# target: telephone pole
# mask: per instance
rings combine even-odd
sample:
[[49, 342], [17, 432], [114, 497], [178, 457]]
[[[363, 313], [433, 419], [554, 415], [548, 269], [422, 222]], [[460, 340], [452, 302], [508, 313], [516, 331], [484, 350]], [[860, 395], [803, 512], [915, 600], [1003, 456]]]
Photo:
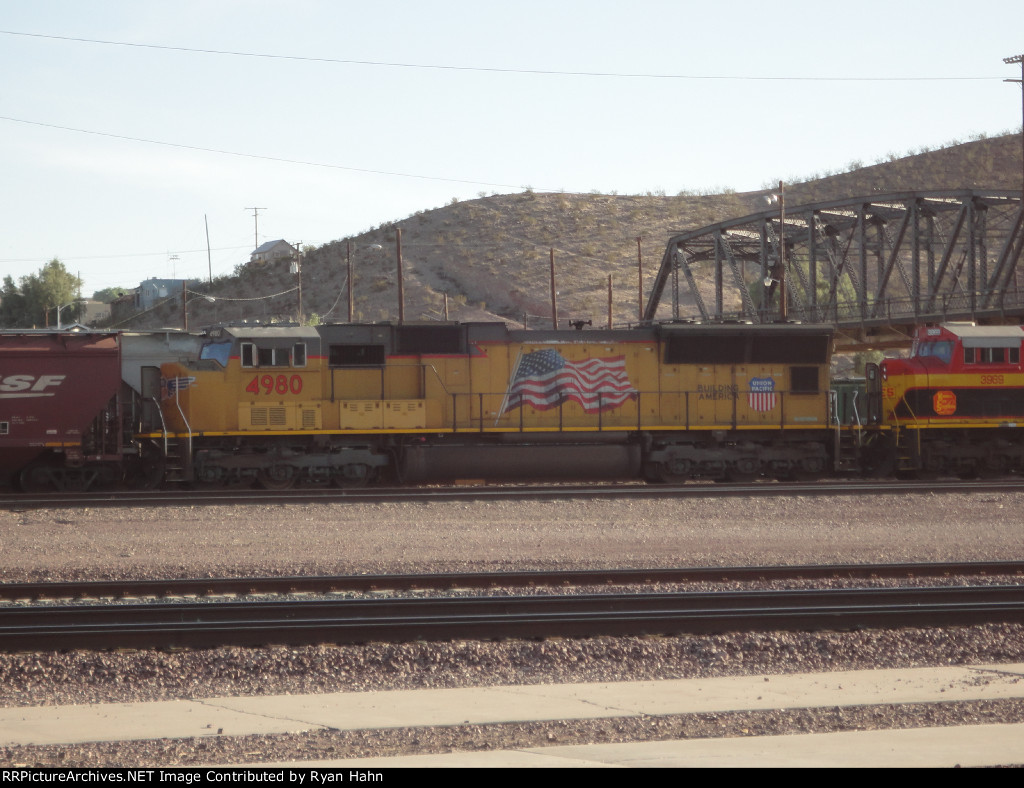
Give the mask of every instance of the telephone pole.
[[[1021, 64], [1021, 79], [1005, 79], [1004, 82], [1017, 83], [1021, 84], [1022, 94], [1022, 148], [1024, 148], [1024, 54], [1012, 57], [1004, 58], [1003, 62], [1008, 65], [1017, 64]], [[1024, 156], [1022, 156], [1022, 199], [1024, 199]]]
[[261, 210], [266, 210], [266, 208], [258, 207], [254, 207], [250, 208], [244, 208], [244, 210], [249, 210], [253, 211], [254, 221], [254, 249], [259, 248], [258, 235], [258, 212]]

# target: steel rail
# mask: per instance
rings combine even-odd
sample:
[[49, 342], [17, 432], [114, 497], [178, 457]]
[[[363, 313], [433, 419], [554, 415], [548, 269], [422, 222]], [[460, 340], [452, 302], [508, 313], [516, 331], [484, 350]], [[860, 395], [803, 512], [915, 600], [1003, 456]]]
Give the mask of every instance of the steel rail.
[[982, 481], [942, 480], [916, 481], [886, 480], [834, 480], [813, 482], [697, 483], [677, 485], [656, 485], [636, 483], [580, 485], [499, 485], [340, 489], [309, 488], [278, 491], [248, 489], [133, 491], [36, 495], [30, 494], [0, 494], [0, 509], [13, 510], [81, 506], [96, 507], [140, 506], [148, 507], [251, 504], [368, 503], [423, 501], [546, 500], [559, 499], [663, 499], [677, 497], [715, 498], [737, 496], [846, 495], [903, 495], [909, 493], [984, 493], [1024, 491], [1024, 479], [1008, 478]]
[[272, 644], [357, 643], [377, 641], [446, 640], [456, 638], [534, 638], [551, 636], [650, 635], [759, 630], [970, 625], [991, 622], [1024, 622], [1024, 586], [985, 586], [981, 587], [948, 587], [648, 594], [410, 599], [240, 603], [105, 605], [0, 608], [0, 649], [15, 650], [253, 646]]
[[703, 567], [675, 567], [632, 569], [483, 572], [420, 574], [214, 578], [196, 579], [192, 578], [98, 581], [0, 583], [0, 600], [130, 599], [359, 592], [427, 590], [586, 586], [633, 586], [662, 583], [790, 581], [808, 579], [846, 579], [1003, 576], [1024, 576], [1024, 561], [991, 561], [987, 562], [917, 562], [913, 563]]

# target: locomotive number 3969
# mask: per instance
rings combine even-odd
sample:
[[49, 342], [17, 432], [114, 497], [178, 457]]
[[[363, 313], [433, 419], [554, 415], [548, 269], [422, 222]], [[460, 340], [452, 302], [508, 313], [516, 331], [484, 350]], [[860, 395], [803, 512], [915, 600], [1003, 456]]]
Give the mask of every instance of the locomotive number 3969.
[[257, 395], [261, 394], [266, 395], [275, 394], [282, 395], [290, 393], [294, 395], [300, 394], [302, 390], [302, 379], [300, 375], [287, 376], [282, 374], [275, 376], [267, 374], [254, 376], [246, 387], [244, 391]]

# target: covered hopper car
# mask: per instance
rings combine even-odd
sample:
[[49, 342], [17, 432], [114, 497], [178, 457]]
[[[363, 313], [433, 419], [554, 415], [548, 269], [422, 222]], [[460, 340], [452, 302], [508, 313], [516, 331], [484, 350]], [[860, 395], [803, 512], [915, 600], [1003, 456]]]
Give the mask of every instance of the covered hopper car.
[[120, 336], [113, 333], [28, 332], [3, 334], [0, 344], [0, 476], [18, 481], [23, 488], [50, 488], [87, 487], [94, 484], [120, 481], [126, 446], [130, 444], [122, 428]]

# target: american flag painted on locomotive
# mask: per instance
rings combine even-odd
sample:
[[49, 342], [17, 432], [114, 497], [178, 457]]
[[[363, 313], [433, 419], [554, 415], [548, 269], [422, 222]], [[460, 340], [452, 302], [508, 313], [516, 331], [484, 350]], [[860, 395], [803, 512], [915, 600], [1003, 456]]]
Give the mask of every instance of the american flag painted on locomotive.
[[767, 412], [773, 410], [776, 404], [775, 381], [769, 377], [767, 378], [752, 378], [750, 381], [750, 387], [748, 397], [749, 406], [754, 410], [760, 412]]
[[567, 399], [579, 403], [587, 414], [616, 409], [629, 399], [635, 399], [637, 395], [627, 376], [624, 356], [588, 359], [577, 362], [567, 361], [556, 349], [529, 352], [521, 357], [506, 393], [505, 404], [501, 412], [505, 413], [526, 403], [538, 410], [552, 409]]

